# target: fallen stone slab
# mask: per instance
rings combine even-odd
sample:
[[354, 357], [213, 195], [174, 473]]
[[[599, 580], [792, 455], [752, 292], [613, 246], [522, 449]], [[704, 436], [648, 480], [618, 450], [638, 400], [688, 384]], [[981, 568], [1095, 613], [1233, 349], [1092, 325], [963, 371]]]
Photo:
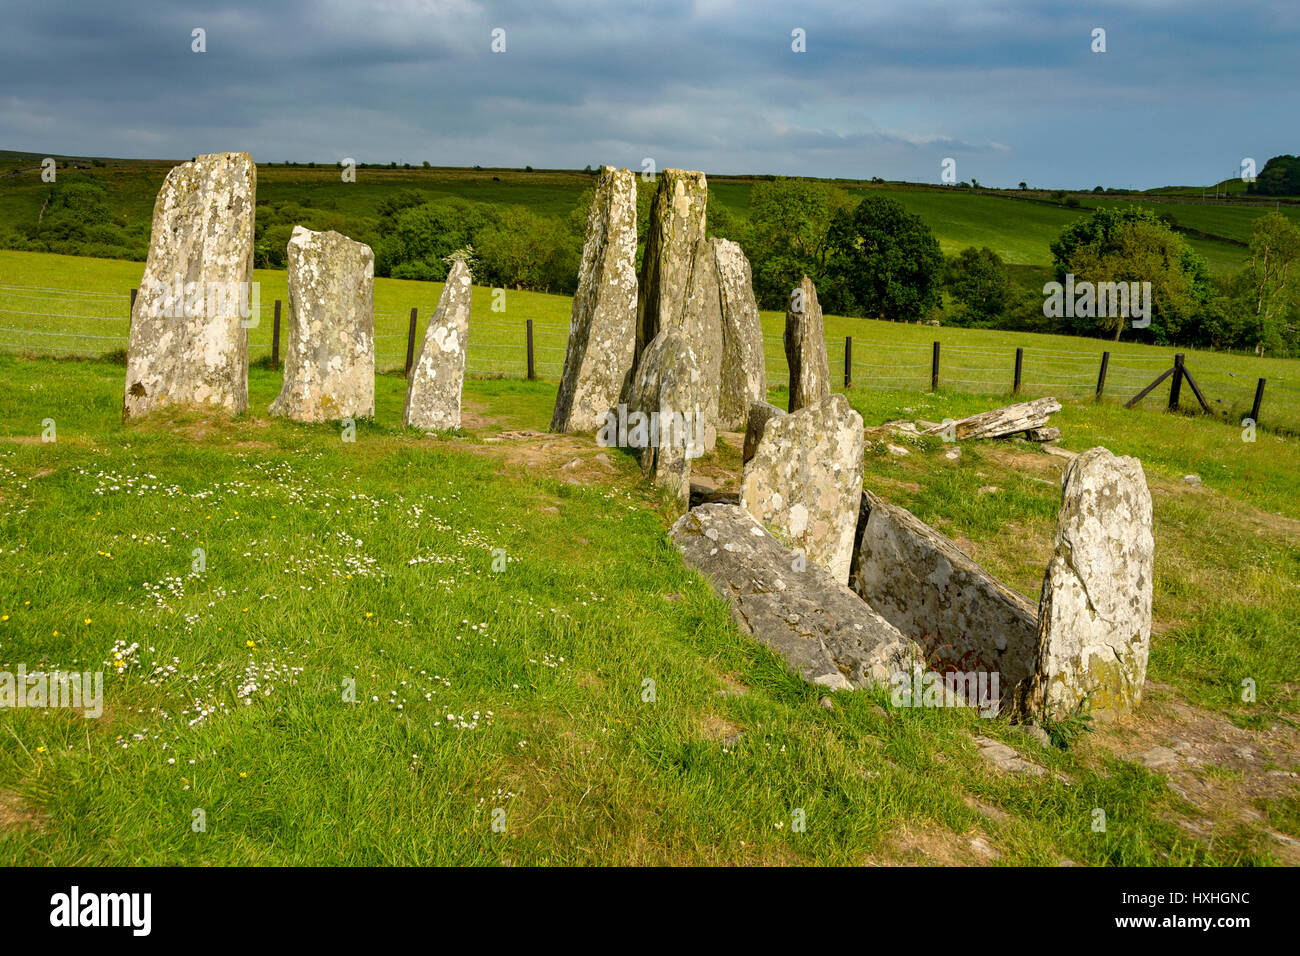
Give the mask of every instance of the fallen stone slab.
[[600, 172], [587, 218], [586, 235], [574, 298], [563, 373], [550, 427], [553, 432], [588, 432], [598, 429], [617, 405], [631, 371], [635, 352], [638, 282], [635, 267], [637, 236], [635, 175], [628, 170], [605, 166]]
[[974, 415], [950, 423], [931, 426], [923, 433], [928, 435], [941, 434], [950, 435], [956, 440], [975, 438], [997, 438], [1046, 426], [1051, 415], [1061, 410], [1062, 406], [1055, 398], [1046, 397], [1027, 402], [1014, 404]]
[[247, 410], [247, 328], [258, 320], [252, 313], [256, 292], [253, 282], [253, 252], [255, 225], [256, 168], [248, 153], [206, 154], [170, 169], [154, 205], [151, 237], [143, 277], [131, 312], [122, 420], [138, 419], [163, 406], [191, 407], [239, 414]]
[[791, 670], [810, 682], [835, 690], [887, 686], [896, 673], [911, 673], [920, 650], [850, 590], [813, 563], [801, 560], [738, 505], [706, 504], [680, 517], [669, 533], [688, 565], [699, 571], [730, 606], [737, 625], [783, 657]]
[[1064, 470], [1054, 553], [1047, 567], [1039, 607], [1038, 660], [1029, 703], [1036, 712], [1061, 720], [1086, 704], [1093, 716], [1108, 717], [1130, 712], [1140, 701], [1146, 672], [1152, 616], [1154, 546], [1151, 498], [1139, 460], [1129, 457], [1117, 457], [1104, 448], [1093, 448], [1075, 458]]
[[749, 512], [790, 546], [831, 573], [840, 584], [848, 583], [861, 489], [864, 440], [862, 419], [842, 394], [835, 394], [819, 403], [768, 419], [751, 459], [743, 466], [740, 501]]
[[375, 417], [374, 372], [375, 367], [373, 293], [374, 256], [370, 247], [333, 231], [315, 232], [296, 225], [287, 246], [287, 274], [289, 309], [288, 335], [282, 389], [269, 408], [269, 414], [304, 423]]
[[867, 490], [861, 496], [849, 586], [899, 631], [919, 644], [939, 669], [997, 674], [997, 695], [1003, 707], [1013, 705], [1018, 686], [1034, 677], [1038, 651], [1038, 611], [1034, 604], [996, 579], [942, 534], [905, 509], [886, 503]]
[[457, 259], [452, 264], [434, 313], [431, 317], [411, 371], [403, 414], [403, 425], [425, 429], [444, 430], [460, 427], [462, 394], [469, 329], [472, 289], [470, 271], [463, 260]]

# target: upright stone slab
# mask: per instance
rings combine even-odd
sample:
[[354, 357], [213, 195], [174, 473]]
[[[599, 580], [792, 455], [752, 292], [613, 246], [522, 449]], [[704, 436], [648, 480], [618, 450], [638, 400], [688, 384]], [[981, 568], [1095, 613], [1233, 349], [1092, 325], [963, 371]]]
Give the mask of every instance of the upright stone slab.
[[1039, 609], [1038, 664], [1029, 708], [1057, 720], [1063, 718], [1085, 702], [1093, 715], [1105, 718], [1130, 711], [1140, 701], [1148, 658], [1151, 623], [1154, 549], [1151, 498], [1139, 460], [1129, 457], [1116, 457], [1104, 448], [1094, 448], [1076, 457], [1064, 471], [1054, 554], [1045, 575]]
[[662, 329], [682, 326], [696, 246], [705, 236], [707, 195], [707, 181], [703, 172], [666, 169], [660, 174], [652, 206], [638, 288], [636, 355], [639, 363], [641, 353]]
[[721, 304], [721, 340], [720, 387], [718, 401], [718, 427], [723, 430], [740, 431], [746, 428], [750, 407], [756, 402], [764, 402], [767, 394], [767, 376], [762, 327], [753, 288], [750, 264], [738, 244], [729, 240], [715, 238], [709, 240], [717, 270]]
[[768, 421], [772, 419], [787, 416], [787, 412], [764, 401], [752, 403], [747, 417], [742, 454], [742, 464], [746, 464], [754, 457], [766, 427]]
[[573, 305], [564, 369], [550, 428], [554, 432], [590, 432], [602, 426], [609, 411], [616, 408], [631, 371], [636, 344], [637, 282], [635, 263], [637, 240], [635, 175], [629, 171], [608, 166], [601, 169], [587, 220], [587, 232]]
[[237, 415], [247, 409], [247, 322], [255, 322], [253, 272], [256, 167], [248, 153], [221, 153], [200, 156], [171, 169], [156, 199], [147, 262], [132, 313], [128, 344], [123, 417], [126, 422], [168, 405], [223, 410]]
[[767, 418], [752, 458], [744, 465], [741, 490], [741, 505], [782, 540], [828, 571], [839, 584], [848, 583], [862, 484], [863, 420], [842, 395], [838, 394], [788, 415]]
[[333, 231], [315, 232], [296, 225], [288, 244], [287, 268], [288, 276], [289, 325], [282, 390], [269, 408], [270, 414], [304, 422], [374, 417], [374, 376], [373, 253], [370, 247]]
[[789, 371], [789, 411], [793, 412], [822, 401], [831, 394], [829, 366], [825, 339], [823, 317], [813, 282], [805, 275], [800, 284], [792, 291], [786, 317], [784, 336], [784, 345]]
[[901, 633], [919, 643], [936, 665], [955, 666], [957, 670], [998, 673], [998, 695], [1002, 704], [1012, 706], [1018, 698], [1018, 689], [1033, 677], [1037, 658], [1037, 607], [988, 573], [950, 540], [901, 507], [890, 505], [865, 490], [861, 499], [850, 586]]
[[923, 658], [918, 648], [851, 591], [816, 565], [802, 560], [771, 535], [744, 508], [712, 502], [696, 507], [676, 521], [669, 535], [687, 563], [705, 576], [719, 596], [730, 603], [736, 624], [785, 658], [789, 669], [817, 685], [838, 691], [888, 685], [898, 674], [912, 672]]
[[403, 416], [403, 425], [430, 430], [452, 429], [460, 426], [462, 392], [468, 340], [472, 288], [470, 271], [461, 259], [453, 262], [434, 313], [430, 320], [411, 371]]
[[700, 410], [692, 403], [699, 390], [699, 362], [685, 337], [677, 329], [664, 329], [647, 347], [638, 366], [632, 386], [625, 445], [638, 449], [641, 467], [655, 486], [663, 489], [684, 509], [689, 506], [691, 459], [703, 453], [702, 440], [698, 433], [702, 425]]
[[690, 397], [690, 405], [698, 409], [701, 417], [700, 437], [705, 451], [713, 451], [716, 445], [723, 350], [722, 311], [718, 272], [711, 242], [702, 239], [694, 250], [682, 321], [678, 329], [698, 361], [699, 375], [694, 392]]

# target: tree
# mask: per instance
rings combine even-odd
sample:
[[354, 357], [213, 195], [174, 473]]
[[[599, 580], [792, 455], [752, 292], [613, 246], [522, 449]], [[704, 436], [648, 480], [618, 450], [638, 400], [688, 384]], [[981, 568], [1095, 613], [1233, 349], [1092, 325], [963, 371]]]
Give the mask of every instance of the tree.
[[1003, 262], [995, 252], [987, 247], [979, 248], [967, 247], [946, 263], [945, 282], [952, 297], [964, 306], [960, 324], [990, 327], [1005, 309], [1010, 294], [1010, 285]]
[[1272, 351], [1290, 351], [1300, 344], [1300, 330], [1296, 323], [1297, 304], [1300, 299], [1300, 229], [1278, 211], [1271, 211], [1255, 221], [1249, 246], [1250, 256], [1242, 275], [1237, 302], [1242, 311], [1251, 318], [1246, 334], [1254, 341], [1242, 344], [1261, 345]]
[[1022, 192], [1028, 189], [1027, 183], [1025, 181], [1021, 181], [1018, 186], [1018, 187]]
[[917, 321], [939, 301], [944, 260], [937, 241], [921, 217], [908, 213], [900, 203], [886, 196], [869, 195], [854, 208], [840, 210], [830, 228], [829, 244], [833, 252], [826, 266], [830, 287], [824, 299], [831, 309], [844, 314], [903, 321]]
[[1300, 195], [1300, 157], [1289, 155], [1281, 155], [1269, 159], [1257, 176], [1256, 181], [1247, 187], [1249, 193], [1267, 195]]
[[[728, 235], [741, 242], [753, 266], [754, 288], [759, 304], [767, 308], [785, 308], [792, 288], [807, 274], [821, 287], [830, 253], [829, 232], [835, 215], [852, 202], [844, 191], [825, 183], [801, 179], [775, 178], [754, 184], [750, 195], [748, 236]], [[736, 230], [738, 224], [733, 216], [726, 226]]]

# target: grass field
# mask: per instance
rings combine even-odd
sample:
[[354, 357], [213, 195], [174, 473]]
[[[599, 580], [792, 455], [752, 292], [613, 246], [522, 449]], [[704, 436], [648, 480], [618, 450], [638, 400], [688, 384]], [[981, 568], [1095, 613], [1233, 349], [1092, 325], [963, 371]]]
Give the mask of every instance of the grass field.
[[[990, 863], [1034, 865], [1245, 865], [1297, 862], [1285, 835], [1300, 837], [1297, 628], [1300, 444], [1279, 434], [1244, 443], [1237, 428], [1210, 420], [1068, 400], [1058, 417], [1070, 449], [1099, 444], [1142, 457], [1155, 504], [1157, 557], [1151, 687], [1138, 717], [1084, 734], [1067, 749], [1039, 750], [1007, 723], [956, 710], [889, 708], [883, 695], [835, 693], [831, 708], [729, 620], [726, 608], [666, 542], [664, 514], [627, 456], [602, 454], [589, 438], [501, 439], [502, 429], [546, 429], [556, 388], [549, 382], [469, 379], [464, 430], [431, 436], [398, 428], [405, 382], [395, 374], [376, 378], [377, 416], [346, 443], [335, 426], [296, 426], [264, 415], [281, 382], [275, 370], [252, 368], [249, 416], [164, 415], [131, 429], [120, 425], [122, 367], [110, 361], [0, 358], [0, 668], [107, 670], [105, 715], [93, 721], [63, 710], [8, 710], [0, 724], [0, 864], [393, 864]], [[954, 464], [936, 439], [913, 440], [899, 459], [875, 431], [864, 461], [867, 486], [937, 525], [1002, 579], [1035, 598], [1050, 545], [1060, 461], [1024, 443], [971, 444]], [[870, 426], [900, 415], [940, 420], [997, 404], [997, 397], [853, 388], [849, 395]], [[1050, 771], [1039, 778], [994, 771], [977, 752], [977, 733], [1007, 742]], [[1142, 769], [1131, 756], [1156, 745], [1187, 748], [1199, 758], [1171, 777]], [[725, 443], [700, 469], [735, 476], [739, 450]], [[1238, 698], [1245, 677], [1259, 684], [1255, 704]], [[57, 423], [57, 441], [40, 441], [46, 418]]]
[[[933, 341], [941, 342], [941, 384], [957, 392], [1007, 394], [1012, 386], [1015, 348], [1025, 348], [1022, 388], [1027, 396], [1087, 397], [1095, 392], [1101, 352], [1110, 351], [1107, 396], [1127, 401], [1173, 362], [1174, 349], [1087, 338], [891, 323], [827, 315], [825, 322], [832, 371], [842, 379], [845, 336], [854, 338], [852, 381], [863, 389], [920, 392], [929, 388]], [[143, 267], [138, 263], [0, 250], [0, 350], [28, 349], [41, 354], [103, 354], [125, 348], [129, 313], [129, 289], [138, 285]], [[492, 312], [492, 291], [480, 288], [474, 292], [468, 364], [471, 374], [523, 375], [526, 369], [526, 320], [534, 320], [535, 365], [538, 376], [558, 380], [562, 371], [571, 303], [568, 297], [507, 290], [504, 312]], [[1260, 424], [1300, 434], [1300, 364], [1299, 360], [1191, 351], [1186, 361], [1215, 411], [1238, 423], [1250, 410], [1258, 377], [1268, 378]], [[400, 369], [404, 362], [410, 308], [419, 308], [418, 336], [436, 304], [441, 284], [379, 278], [375, 280], [376, 348], [380, 368]], [[257, 269], [262, 308], [258, 326], [250, 330], [250, 358], [270, 357], [273, 301], [287, 302], [286, 272]], [[784, 314], [763, 312], [769, 380], [778, 383], [788, 376], [781, 339]], [[1153, 409], [1167, 399], [1167, 387], [1154, 391], [1143, 403]], [[1185, 388], [1186, 402], [1195, 400]]]

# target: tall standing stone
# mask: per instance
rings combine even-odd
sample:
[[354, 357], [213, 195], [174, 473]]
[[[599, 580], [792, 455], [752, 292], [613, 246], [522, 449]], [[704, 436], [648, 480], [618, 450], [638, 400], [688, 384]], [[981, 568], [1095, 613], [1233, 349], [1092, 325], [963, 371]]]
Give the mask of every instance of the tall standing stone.
[[697, 244], [705, 238], [707, 195], [707, 180], [703, 172], [665, 169], [660, 175], [652, 205], [638, 289], [636, 353], [638, 363], [642, 352], [662, 329], [684, 325], [688, 287]]
[[470, 271], [463, 260], [456, 259], [451, 266], [435, 311], [430, 320], [411, 371], [403, 415], [403, 425], [430, 430], [452, 429], [460, 426], [462, 392], [468, 340], [472, 289]]
[[1140, 701], [1148, 658], [1151, 623], [1154, 547], [1151, 498], [1139, 460], [1129, 457], [1116, 457], [1104, 448], [1094, 448], [1076, 457], [1065, 469], [1054, 554], [1047, 567], [1039, 606], [1038, 663], [1028, 709], [1062, 720], [1086, 701], [1090, 713], [1103, 717], [1127, 713]]
[[587, 220], [587, 232], [573, 305], [564, 369], [550, 428], [554, 432], [582, 432], [596, 430], [617, 405], [631, 370], [636, 345], [637, 283], [635, 264], [637, 240], [635, 175], [628, 170], [606, 166], [601, 169]]
[[288, 244], [287, 269], [288, 276], [289, 328], [282, 390], [270, 407], [270, 414], [304, 422], [374, 417], [374, 334], [373, 289], [374, 256], [370, 247], [333, 231], [315, 232], [296, 225]]
[[789, 371], [789, 411], [793, 412], [822, 401], [831, 394], [829, 365], [825, 339], [823, 317], [813, 282], [805, 275], [800, 284], [792, 291], [786, 317], [784, 336], [784, 345]]
[[700, 239], [693, 253], [682, 324], [677, 327], [699, 363], [698, 376], [690, 404], [699, 410], [701, 423], [700, 436], [704, 451], [713, 451], [716, 445], [723, 351], [722, 310], [719, 277], [711, 242]]
[[863, 420], [843, 395], [837, 394], [793, 413], [766, 418], [752, 458], [742, 468], [741, 505], [791, 547], [828, 571], [839, 584], [848, 583], [862, 486]]
[[718, 428], [730, 431], [745, 430], [751, 405], [766, 400], [767, 380], [763, 335], [759, 311], [753, 291], [750, 264], [738, 244], [729, 240], [709, 239], [717, 271], [721, 305], [721, 336], [722, 340], [718, 405]]
[[127, 355], [123, 420], [136, 419], [166, 405], [219, 409], [237, 414], [247, 409], [247, 322], [255, 322], [253, 273], [256, 167], [248, 153], [222, 153], [199, 156], [170, 170], [155, 202], [151, 239], [144, 273], [132, 312]]
[[699, 360], [680, 330], [666, 328], [655, 337], [644, 352], [631, 387], [626, 446], [639, 449], [640, 465], [654, 485], [666, 491], [684, 511], [689, 504], [691, 459], [703, 453], [700, 411], [692, 403], [699, 390]]

